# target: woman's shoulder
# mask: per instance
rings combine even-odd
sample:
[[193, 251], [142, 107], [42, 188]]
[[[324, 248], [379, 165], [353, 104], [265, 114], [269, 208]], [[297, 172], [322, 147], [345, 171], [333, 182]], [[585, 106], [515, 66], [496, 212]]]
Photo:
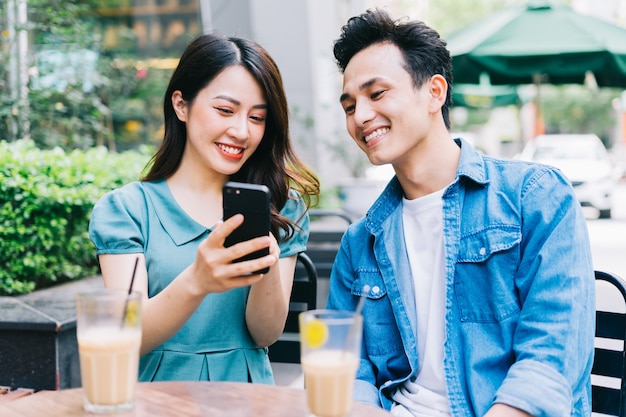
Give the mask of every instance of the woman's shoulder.
[[162, 181], [154, 182], [134, 181], [132, 182], [107, 192], [100, 198], [96, 204], [96, 206], [110, 206], [110, 205], [126, 207], [130, 209], [139, 206], [143, 207], [149, 195], [156, 193], [163, 186], [164, 182]]
[[300, 193], [296, 190], [290, 188], [285, 204], [280, 211], [280, 214], [285, 217], [295, 220], [301, 217], [304, 212], [306, 211], [307, 207]]
[[135, 181], [109, 191], [99, 198], [95, 205], [95, 210], [109, 209], [115, 207], [122, 207], [131, 208], [136, 206], [145, 200], [145, 191], [140, 181]]
[[288, 192], [288, 201], [291, 200], [293, 200], [301, 202], [303, 205], [304, 203], [301, 193], [295, 189], [291, 188], [290, 188]]
[[97, 250], [97, 254], [112, 254], [136, 252], [143, 247], [144, 226], [147, 214], [145, 190], [140, 182], [133, 182], [108, 192], [97, 201], [92, 212], [89, 225], [89, 234]]

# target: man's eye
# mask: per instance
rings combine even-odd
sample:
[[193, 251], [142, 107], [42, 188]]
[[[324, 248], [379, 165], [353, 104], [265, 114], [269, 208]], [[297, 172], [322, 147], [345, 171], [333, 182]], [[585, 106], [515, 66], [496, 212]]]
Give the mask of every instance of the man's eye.
[[355, 106], [353, 105], [349, 105], [344, 107], [344, 112], [347, 114], [353, 113], [355, 108]]
[[382, 90], [374, 92], [371, 96], [372, 99], [377, 99], [381, 97], [385, 92], [385, 90]]

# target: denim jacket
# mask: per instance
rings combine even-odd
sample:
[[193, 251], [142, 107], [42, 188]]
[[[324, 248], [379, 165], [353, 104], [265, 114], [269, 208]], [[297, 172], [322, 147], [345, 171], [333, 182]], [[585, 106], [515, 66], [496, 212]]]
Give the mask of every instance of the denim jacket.
[[[595, 315], [595, 280], [585, 218], [567, 180], [556, 168], [520, 161], [495, 159], [478, 153], [466, 141], [456, 140], [462, 150], [456, 178], [443, 194], [443, 208], [446, 285], [444, 368], [452, 416], [483, 416], [495, 402], [507, 404], [537, 416], [587, 416], [591, 414], [590, 374], [593, 358]], [[395, 176], [364, 217], [350, 226], [344, 236], [331, 273], [328, 308], [354, 310], [366, 283], [369, 287], [362, 312], [364, 317], [362, 356], [355, 386], [355, 399], [390, 408], [392, 392], [407, 379], [415, 377], [418, 367], [414, 289], [404, 242], [402, 219], [402, 189]]]

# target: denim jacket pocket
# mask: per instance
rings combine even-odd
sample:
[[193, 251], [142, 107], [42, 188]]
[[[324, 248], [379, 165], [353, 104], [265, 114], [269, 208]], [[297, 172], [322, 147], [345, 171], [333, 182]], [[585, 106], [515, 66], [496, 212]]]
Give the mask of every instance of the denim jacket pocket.
[[[358, 269], [356, 279], [352, 285], [351, 292], [353, 296], [358, 297], [365, 296], [362, 313], [364, 318], [364, 324], [363, 331], [366, 351], [377, 367], [384, 366], [384, 361], [389, 359], [390, 353], [395, 352], [404, 353], [402, 342], [386, 287], [381, 274], [377, 269]], [[380, 358], [381, 363], [377, 363], [376, 357]], [[369, 289], [364, 288], [369, 285]]]
[[459, 249], [458, 262], [483, 262], [496, 253], [510, 249], [521, 242], [521, 231], [519, 226], [511, 225], [497, 225], [493, 226], [488, 226], [484, 228], [473, 232], [461, 237]]
[[520, 302], [515, 283], [515, 275], [518, 263], [521, 238], [521, 230], [519, 226], [513, 225], [495, 225], [476, 230], [462, 237], [460, 243], [454, 280], [455, 296], [458, 303], [460, 320], [464, 322], [476, 322], [491, 323], [500, 322], [518, 313], [520, 309]]
[[353, 282], [351, 290], [352, 295], [359, 297], [364, 295], [369, 299], [379, 299], [386, 295], [387, 293], [386, 287], [378, 270], [368, 270], [362, 269], [357, 271], [358, 275], [356, 280]]

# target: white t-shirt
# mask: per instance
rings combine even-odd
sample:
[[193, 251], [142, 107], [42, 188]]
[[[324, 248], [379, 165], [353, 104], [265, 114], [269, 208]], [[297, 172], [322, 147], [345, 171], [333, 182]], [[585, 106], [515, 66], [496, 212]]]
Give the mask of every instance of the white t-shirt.
[[412, 200], [403, 199], [403, 219], [405, 242], [415, 289], [417, 320], [416, 332], [419, 363], [419, 369], [415, 379], [406, 381], [393, 395], [394, 404], [391, 411], [392, 415], [398, 417], [421, 417], [450, 416], [449, 401], [447, 397], [446, 384], [443, 363], [443, 348], [445, 337], [445, 289], [446, 285], [443, 243], [443, 203], [442, 196], [446, 189]]

